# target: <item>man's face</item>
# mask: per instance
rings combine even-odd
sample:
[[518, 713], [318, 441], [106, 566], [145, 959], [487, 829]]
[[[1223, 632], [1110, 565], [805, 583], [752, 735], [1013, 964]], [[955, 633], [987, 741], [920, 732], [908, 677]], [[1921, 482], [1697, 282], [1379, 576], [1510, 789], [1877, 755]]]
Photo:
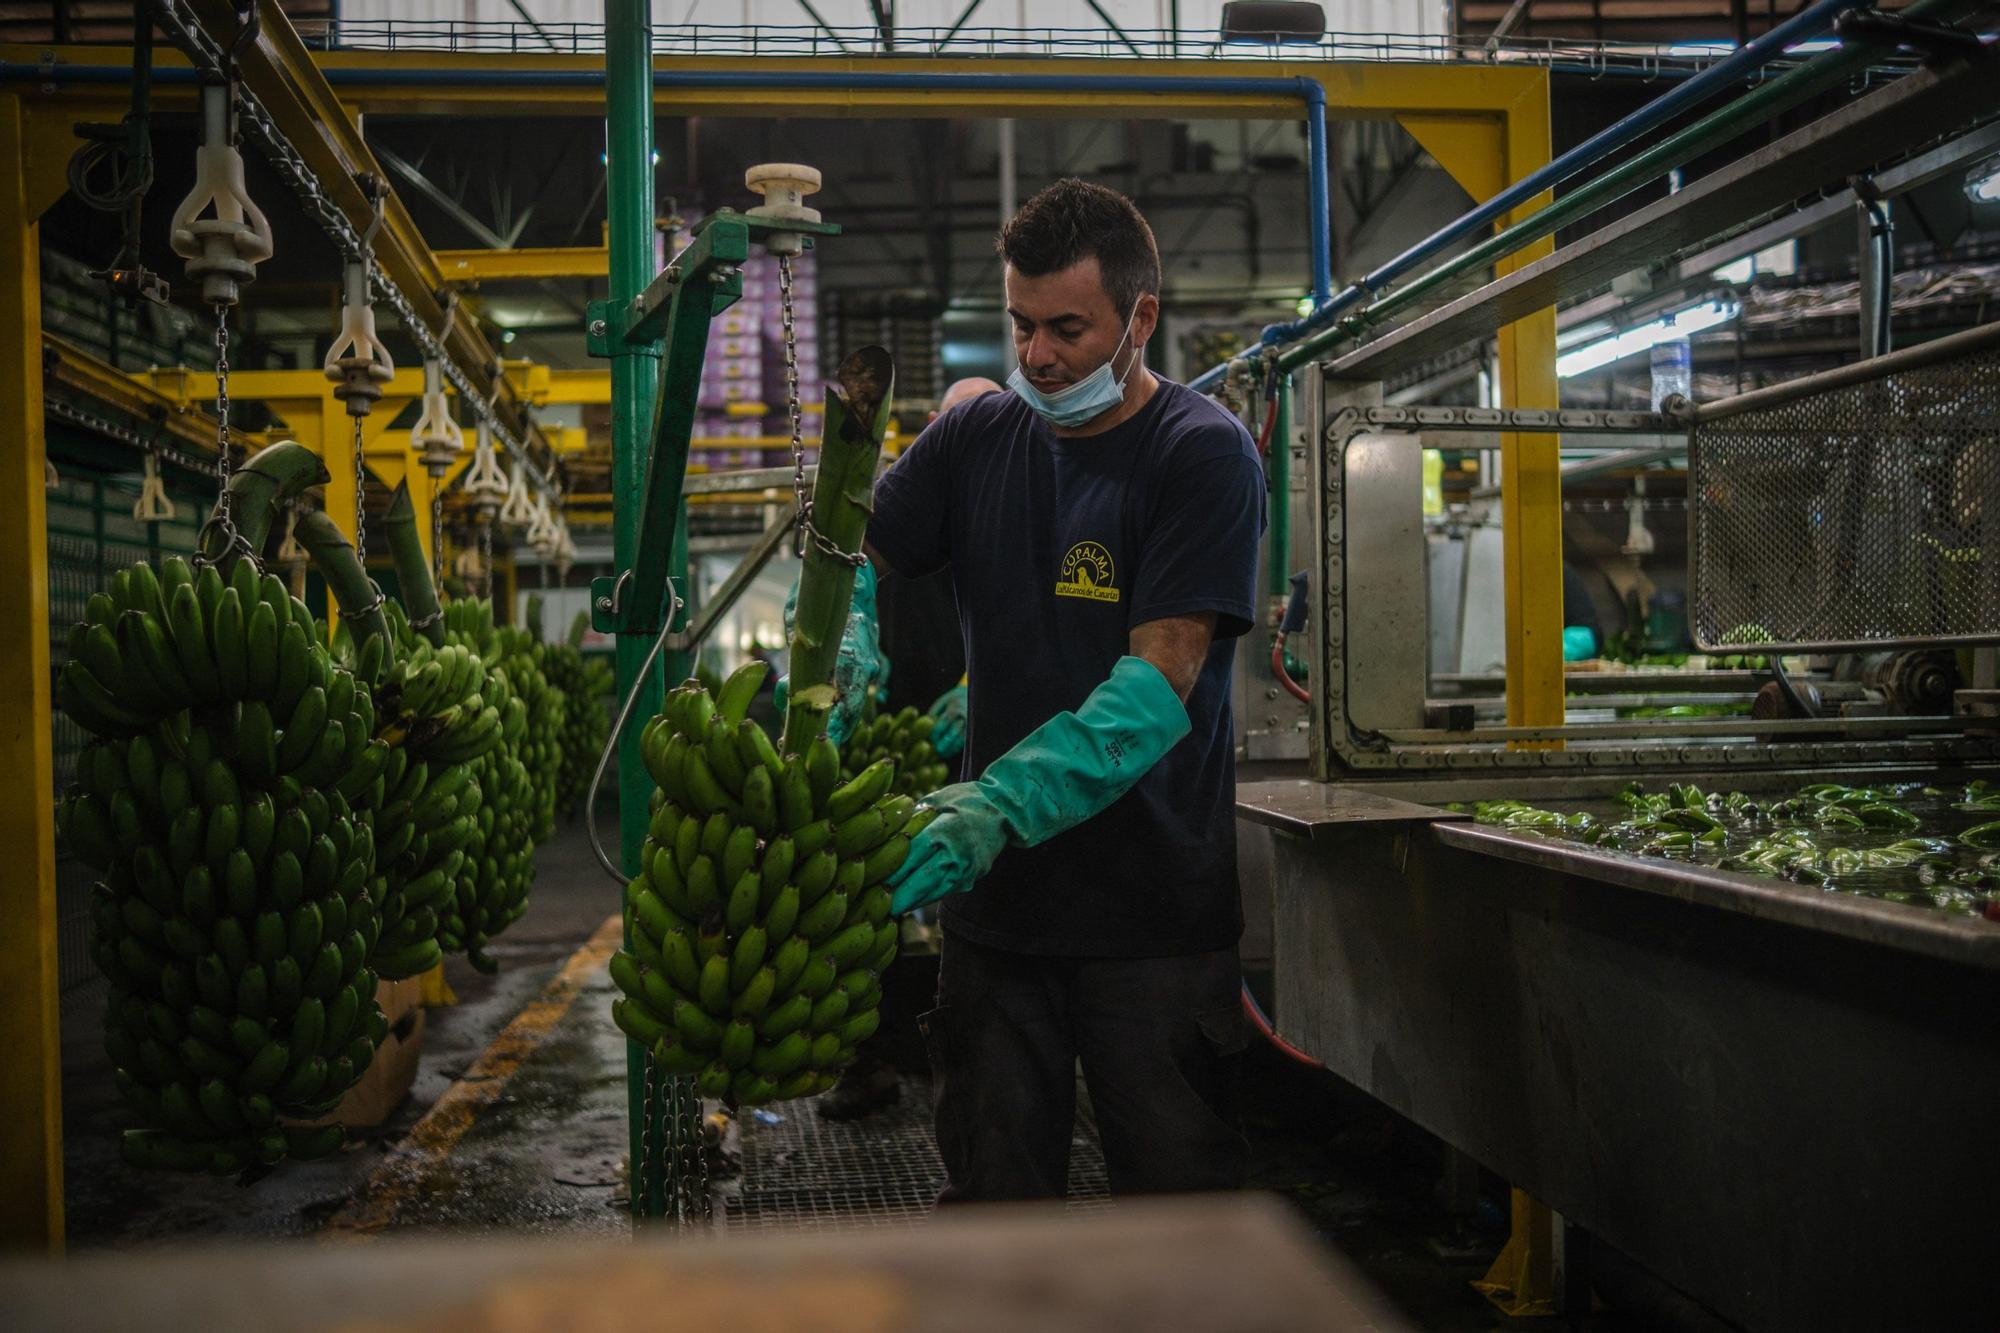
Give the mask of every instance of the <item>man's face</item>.
[[1024, 374], [1037, 391], [1053, 394], [1093, 373], [1119, 352], [1111, 372], [1121, 378], [1138, 356], [1157, 319], [1157, 300], [1142, 295], [1133, 322], [1132, 335], [1122, 352], [1117, 351], [1127, 329], [1103, 285], [1098, 258], [1091, 256], [1064, 270], [1036, 277], [1025, 276], [1009, 265], [1004, 276], [1007, 309], [1012, 320], [1015, 355]]

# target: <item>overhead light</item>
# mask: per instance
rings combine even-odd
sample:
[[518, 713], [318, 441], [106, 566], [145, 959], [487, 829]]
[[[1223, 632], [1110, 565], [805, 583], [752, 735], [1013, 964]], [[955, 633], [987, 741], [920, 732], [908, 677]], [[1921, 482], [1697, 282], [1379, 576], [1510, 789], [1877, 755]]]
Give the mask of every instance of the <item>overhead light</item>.
[[503, 344], [510, 344], [516, 339], [516, 331], [512, 329], [504, 329], [501, 333], [501, 340]]
[[1989, 203], [2000, 202], [2000, 155], [1995, 155], [1974, 166], [1968, 174], [1964, 186], [1967, 197], [1975, 203]]
[[1677, 43], [1670, 46], [1667, 53], [1671, 56], [1684, 58], [1725, 55], [1735, 50], [1735, 42], [1726, 40], [1714, 40]]
[[1315, 298], [1309, 295], [1300, 298], [1295, 307], [1297, 315], [1301, 318], [1310, 317], [1317, 307]]
[[1741, 308], [1734, 300], [1715, 300], [1691, 307], [1589, 344], [1557, 357], [1557, 376], [1564, 378], [1576, 376], [1648, 350], [1661, 343], [1691, 336], [1736, 318]]
[[1736, 284], [1750, 283], [1756, 275], [1757, 268], [1755, 256], [1746, 255], [1713, 271], [1710, 276], [1716, 280]]

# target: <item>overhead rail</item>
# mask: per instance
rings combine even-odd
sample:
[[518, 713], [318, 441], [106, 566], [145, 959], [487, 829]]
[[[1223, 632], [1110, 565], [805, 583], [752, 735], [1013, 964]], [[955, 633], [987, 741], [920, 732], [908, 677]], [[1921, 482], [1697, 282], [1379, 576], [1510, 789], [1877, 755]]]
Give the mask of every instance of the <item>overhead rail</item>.
[[[1603, 42], [1557, 38], [1511, 37], [1494, 42], [1483, 36], [1349, 31], [1324, 33], [1315, 41], [1276, 44], [1220, 41], [1215, 30], [1122, 27], [1056, 28], [897, 26], [892, 53], [875, 25], [691, 24], [653, 24], [655, 55], [718, 57], [871, 56], [1036, 59], [1129, 59], [1136, 48], [1143, 58], [1195, 58], [1247, 65], [1298, 60], [1337, 62], [1521, 65], [1561, 72], [1655, 80], [1688, 77], [1727, 58], [1731, 43], [1673, 43]], [[604, 51], [605, 25], [598, 22], [537, 22], [404, 18], [298, 20], [301, 35], [316, 49], [447, 52], [452, 53], [594, 55]]]
[[[1654, 178], [1738, 136], [1861, 71], [1877, 56], [1876, 48], [1857, 43], [1829, 51], [1791, 69], [1562, 198], [1546, 206], [1337, 325], [1334, 321], [1454, 244], [1475, 237], [1514, 208], [1604, 160], [1753, 71], [1766, 67], [1791, 47], [1828, 32], [1843, 13], [1858, 8], [1862, 0], [1821, 0], [1722, 60], [1501, 191], [1325, 301], [1304, 319], [1264, 329], [1263, 350], [1279, 373], [1296, 368], [1456, 278], [1517, 251]], [[1903, 12], [1907, 18], [1946, 22], [1978, 7], [1972, 0], [1919, 0]], [[1224, 381], [1226, 362], [1197, 377], [1190, 386], [1207, 393]]]
[[[492, 395], [499, 382], [498, 358], [477, 331], [462, 323], [455, 329], [441, 308], [433, 321], [420, 314], [418, 306], [439, 307], [431, 289], [408, 293], [390, 268], [419, 273], [423, 256], [409, 252], [403, 239], [414, 227], [385, 227], [372, 244], [332, 194], [329, 186], [362, 199], [361, 212], [369, 212], [366, 194], [351, 176], [336, 183], [324, 180], [286, 135], [240, 65], [244, 56], [280, 28], [297, 41], [274, 6], [261, 15], [259, 30], [244, 52], [230, 52], [211, 34], [196, 6], [181, 0], [151, 0], [154, 19], [192, 63], [193, 69], [154, 70], [155, 83], [234, 83], [239, 123], [346, 258], [356, 262], [372, 249], [380, 261], [372, 266], [371, 288], [396, 312], [406, 333], [419, 345], [425, 358], [439, 360], [444, 376], [480, 417], [489, 420], [494, 435], [545, 492], [556, 489], [553, 478], [535, 457], [524, 430], [498, 412]], [[359, 142], [344, 149], [355, 172], [380, 174], [379, 165]], [[81, 81], [93, 81], [97, 66]]]

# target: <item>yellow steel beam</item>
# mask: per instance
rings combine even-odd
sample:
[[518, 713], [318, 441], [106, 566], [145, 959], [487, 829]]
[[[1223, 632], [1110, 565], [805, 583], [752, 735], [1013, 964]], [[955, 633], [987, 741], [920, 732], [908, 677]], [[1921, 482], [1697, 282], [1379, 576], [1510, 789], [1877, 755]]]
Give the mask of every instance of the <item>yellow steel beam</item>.
[[[1502, 435], [1501, 466], [1508, 716], [1510, 725], [1557, 725], [1564, 719], [1562, 638], [1561, 509], [1558, 445], [1553, 435]], [[1483, 200], [1550, 160], [1546, 80], [1526, 87], [1501, 116], [1402, 115], [1399, 121], [1475, 199]], [[1544, 310], [1503, 329], [1499, 336], [1499, 393], [1502, 406], [1541, 408], [1557, 407], [1553, 310]], [[1502, 274], [1552, 252], [1553, 241], [1546, 239], [1495, 265]], [[1551, 196], [1544, 194], [1517, 207], [1504, 224], [1546, 205]]]
[[[173, 435], [175, 444], [189, 452], [214, 454], [217, 422], [205, 409], [214, 399], [214, 380], [199, 371], [154, 372], [141, 376], [130, 375], [53, 335], [42, 334], [46, 379], [64, 386], [97, 403], [145, 423], [158, 423]], [[269, 442], [265, 433], [233, 429], [231, 437], [253, 452]]]
[[435, 254], [445, 281], [458, 284], [489, 281], [576, 278], [603, 278], [608, 275], [609, 257], [607, 247], [580, 247], [576, 248], [522, 248], [503, 250], [441, 250]]
[[26, 164], [28, 125], [20, 96], [0, 96], [0, 267], [11, 279], [0, 284], [0, 534], [13, 534], [0, 565], [0, 621], [16, 630], [17, 649], [0, 656], [0, 695], [11, 702], [0, 730], [0, 763], [9, 774], [13, 795], [0, 802], [0, 847], [6, 850], [0, 890], [0, 1030], [8, 1034], [0, 1098], [0, 1250], [61, 1251], [64, 1237], [59, 1009], [54, 837], [44, 423], [38, 229]]
[[544, 403], [558, 405], [604, 405], [610, 402], [609, 371], [598, 369], [564, 370], [550, 370]]

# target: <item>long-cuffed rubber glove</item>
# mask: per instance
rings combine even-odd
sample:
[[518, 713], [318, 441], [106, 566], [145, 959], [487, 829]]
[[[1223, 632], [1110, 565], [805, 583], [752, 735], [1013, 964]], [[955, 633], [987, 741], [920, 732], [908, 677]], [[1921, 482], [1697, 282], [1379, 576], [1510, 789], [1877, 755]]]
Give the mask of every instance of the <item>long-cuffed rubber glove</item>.
[[914, 838], [905, 863], [889, 878], [895, 892], [891, 911], [900, 914], [973, 886], [1007, 846], [1035, 846], [1093, 817], [1129, 791], [1191, 728], [1186, 709], [1164, 675], [1146, 659], [1126, 655], [1076, 712], [1059, 713], [989, 765], [978, 781], [947, 786], [924, 800], [941, 813]]
[[956, 759], [964, 749], [968, 699], [968, 686], [962, 682], [942, 693], [929, 708], [928, 715], [935, 721], [928, 739], [936, 755], [943, 759]]
[[[890, 664], [882, 652], [879, 637], [876, 576], [872, 564], [863, 564], [857, 569], [848, 619], [838, 648], [832, 683], [836, 691], [836, 703], [827, 720], [827, 734], [836, 746], [843, 746], [861, 713], [872, 688], [886, 686]], [[796, 579], [786, 601], [783, 617], [786, 639], [790, 642], [799, 587]], [[775, 685], [774, 705], [780, 720], [785, 716], [789, 692], [789, 674], [785, 675]]]

